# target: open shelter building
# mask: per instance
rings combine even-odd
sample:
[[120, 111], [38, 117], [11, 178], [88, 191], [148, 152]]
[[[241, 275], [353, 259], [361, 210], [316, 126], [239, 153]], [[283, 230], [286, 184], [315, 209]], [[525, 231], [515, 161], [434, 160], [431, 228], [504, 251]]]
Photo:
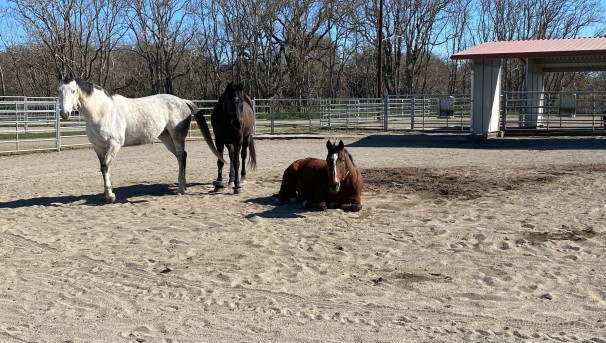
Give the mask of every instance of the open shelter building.
[[499, 124], [499, 116], [501, 112], [501, 71], [503, 59], [520, 59], [524, 61], [525, 67], [525, 74], [526, 108], [536, 109], [524, 114], [524, 126], [528, 128], [536, 128], [540, 126], [545, 106], [544, 79], [544, 74], [548, 72], [569, 72], [606, 71], [606, 37], [555, 39], [535, 40], [487, 42], [459, 52], [450, 57], [455, 60], [472, 60], [472, 85], [471, 134], [472, 138], [485, 139], [504, 135]]

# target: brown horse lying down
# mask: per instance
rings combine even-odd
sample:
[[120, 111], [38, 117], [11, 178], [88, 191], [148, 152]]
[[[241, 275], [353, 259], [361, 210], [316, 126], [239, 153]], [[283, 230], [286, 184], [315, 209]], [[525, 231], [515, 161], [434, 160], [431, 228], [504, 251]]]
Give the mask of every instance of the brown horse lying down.
[[326, 160], [319, 159], [311, 157], [297, 160], [290, 165], [284, 172], [280, 190], [277, 196], [280, 203], [286, 202], [293, 198], [304, 203], [305, 208], [312, 210], [325, 210], [329, 208], [340, 208], [346, 211], [360, 211], [362, 207], [361, 202], [361, 196], [363, 185], [362, 175], [355, 165], [350, 154], [345, 148], [342, 140], [338, 144], [332, 144], [329, 139], [326, 144], [328, 151]]

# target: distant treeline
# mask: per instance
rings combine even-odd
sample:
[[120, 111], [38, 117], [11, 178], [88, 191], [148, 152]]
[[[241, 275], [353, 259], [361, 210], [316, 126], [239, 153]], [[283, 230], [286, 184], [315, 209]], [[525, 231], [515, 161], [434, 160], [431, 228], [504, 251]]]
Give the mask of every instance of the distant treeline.
[[[189, 99], [215, 99], [229, 81], [243, 82], [249, 95], [256, 98], [304, 98], [375, 97], [390, 94], [461, 94], [470, 92], [470, 67], [468, 62], [454, 61], [449, 58], [451, 54], [486, 41], [532, 39], [565, 38], [603, 34], [603, 8], [598, 0], [236, 0], [96, 0], [92, 2], [69, 0], [9, 0], [0, 5], [2, 26], [0, 48], [0, 95], [55, 96], [57, 75], [71, 75], [92, 81], [107, 89], [132, 97], [160, 93], [171, 93]], [[547, 75], [547, 90], [567, 88], [586, 90], [604, 87], [603, 72]], [[506, 59], [503, 66], [503, 90], [523, 90], [524, 61]]]

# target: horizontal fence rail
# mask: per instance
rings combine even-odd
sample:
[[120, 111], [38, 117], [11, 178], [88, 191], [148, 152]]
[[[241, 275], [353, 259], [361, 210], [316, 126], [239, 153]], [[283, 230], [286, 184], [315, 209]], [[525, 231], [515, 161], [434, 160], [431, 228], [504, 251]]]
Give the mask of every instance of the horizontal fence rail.
[[[424, 95], [420, 96], [393, 96], [382, 98], [297, 99], [253, 99], [256, 117], [255, 135], [281, 135], [311, 133], [318, 133], [328, 130], [361, 131], [413, 131], [470, 132], [470, 118], [471, 100], [468, 95], [458, 96]], [[77, 112], [72, 113], [69, 120], [61, 121], [57, 97], [40, 98], [26, 97], [0, 97], [0, 154], [7, 154], [34, 151], [54, 150], [59, 151], [63, 148], [90, 145], [86, 136], [86, 124], [84, 118]], [[197, 106], [203, 110], [208, 122], [211, 111], [217, 100], [194, 100]], [[196, 138], [202, 135], [193, 120], [188, 136]]]

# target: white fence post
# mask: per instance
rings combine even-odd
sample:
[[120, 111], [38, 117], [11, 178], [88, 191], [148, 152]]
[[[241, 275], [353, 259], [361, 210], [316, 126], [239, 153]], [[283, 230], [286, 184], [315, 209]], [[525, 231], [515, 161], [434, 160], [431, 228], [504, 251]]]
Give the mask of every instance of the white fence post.
[[253, 114], [254, 114], [253, 118], [254, 122], [253, 129], [253, 136], [256, 136], [257, 129], [256, 118], [257, 114], [256, 103], [256, 98], [254, 98], [253, 100], [252, 98], [253, 110]]
[[274, 115], [274, 100], [272, 97], [270, 100], [270, 132], [273, 136], [275, 134], [275, 130], [274, 123], [275, 120]]
[[24, 97], [24, 103], [23, 107], [24, 113], [24, 132], [27, 133], [28, 133], [29, 129], [28, 102], [28, 98], [26, 97]]
[[61, 124], [60, 119], [61, 119], [60, 115], [59, 104], [59, 100], [57, 99], [55, 103], [55, 128], [56, 150], [59, 151], [61, 150]]
[[388, 131], [388, 118], [389, 100], [388, 96], [385, 96], [383, 99], [384, 104], [383, 109], [383, 131]]
[[412, 96], [410, 101], [411, 105], [411, 115], [411, 130], [413, 130], [415, 129], [416, 111], [416, 105], [415, 96]]

